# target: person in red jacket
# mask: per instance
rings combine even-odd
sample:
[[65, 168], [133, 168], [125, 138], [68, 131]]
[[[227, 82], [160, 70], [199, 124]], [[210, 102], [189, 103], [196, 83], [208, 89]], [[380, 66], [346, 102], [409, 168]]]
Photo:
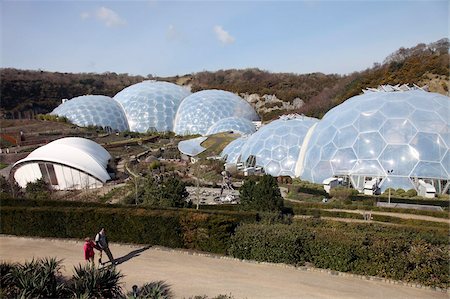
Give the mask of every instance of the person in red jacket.
[[85, 237], [84, 250], [84, 257], [87, 262], [92, 262], [90, 263], [94, 264], [94, 258], [95, 254], [94, 251], [95, 245], [91, 238], [87, 237], [86, 239]]

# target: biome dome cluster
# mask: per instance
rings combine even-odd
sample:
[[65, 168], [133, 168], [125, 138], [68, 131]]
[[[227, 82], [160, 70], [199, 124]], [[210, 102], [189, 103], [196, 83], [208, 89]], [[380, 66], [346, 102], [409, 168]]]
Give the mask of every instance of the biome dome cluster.
[[207, 135], [231, 131], [245, 135], [257, 131], [252, 121], [260, 119], [253, 108], [244, 100], [235, 94], [220, 90], [206, 90], [193, 93], [182, 87], [173, 83], [153, 81], [145, 81], [125, 88], [112, 98], [98, 95], [89, 95], [77, 97], [64, 102], [52, 111], [51, 114], [64, 116], [71, 122], [80, 126], [97, 126], [105, 128], [110, 128], [115, 131], [128, 131], [144, 133], [149, 131], [162, 132], [173, 131], [180, 135], [198, 134]]
[[321, 184], [330, 177], [347, 177], [353, 187], [361, 191], [364, 187], [364, 183], [372, 179], [377, 179], [382, 191], [389, 187], [407, 189], [416, 189], [418, 180], [431, 181], [439, 192], [446, 192], [449, 186], [450, 174], [450, 99], [446, 96], [417, 89], [407, 89], [402, 90], [392, 89], [388, 91], [370, 90], [361, 95], [353, 97], [328, 112], [320, 121], [304, 117], [279, 119], [261, 127], [257, 132], [244, 139], [240, 138], [231, 143], [223, 150], [222, 155], [227, 163], [241, 163], [246, 167], [262, 167], [266, 173], [276, 176], [284, 176], [299, 177], [304, 180]]

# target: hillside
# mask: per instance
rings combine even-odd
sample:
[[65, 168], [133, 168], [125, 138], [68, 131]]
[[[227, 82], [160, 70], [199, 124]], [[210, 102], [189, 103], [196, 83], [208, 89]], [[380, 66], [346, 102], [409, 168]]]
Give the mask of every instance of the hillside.
[[362, 88], [376, 87], [382, 84], [416, 84], [420, 86], [428, 85], [430, 91], [449, 95], [449, 39], [442, 39], [429, 45], [421, 44], [411, 48], [401, 48], [387, 57], [382, 64], [374, 63], [373, 67], [363, 71], [345, 75], [315, 73], [307, 74], [272, 73], [255, 68], [240, 70], [235, 69], [212, 72], [207, 71], [175, 77], [154, 77], [130, 76], [126, 74], [107, 73], [99, 74], [86, 73], [78, 74], [4, 69], [0, 69], [1, 91], [1, 114], [8, 118], [28, 118], [37, 113], [47, 113], [54, 109], [63, 99], [88, 94], [100, 94], [112, 96], [125, 87], [146, 79], [156, 79], [190, 86], [193, 92], [200, 90], [216, 88], [238, 93], [253, 105], [265, 121], [282, 114], [295, 112], [321, 118], [327, 111], [350, 97], [361, 93]]

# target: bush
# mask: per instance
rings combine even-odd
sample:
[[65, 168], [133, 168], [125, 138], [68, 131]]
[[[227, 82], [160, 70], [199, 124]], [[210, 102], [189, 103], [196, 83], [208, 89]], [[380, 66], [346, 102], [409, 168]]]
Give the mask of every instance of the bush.
[[49, 199], [51, 196], [51, 188], [49, 184], [45, 181], [43, 179], [39, 179], [35, 182], [31, 182], [27, 184], [25, 190], [25, 194], [28, 199], [37, 200], [42, 200]]
[[97, 203], [97, 207], [75, 207], [71, 204], [68, 208], [56, 206], [43, 207], [15, 206], [3, 206], [3, 200], [0, 209], [0, 233], [7, 234], [46, 237], [71, 238], [84, 238], [91, 235], [102, 227], [107, 227], [110, 241], [166, 246], [172, 248], [189, 248], [211, 252], [222, 253], [226, 251], [230, 237], [239, 223], [247, 221], [256, 221], [256, 213], [224, 211], [205, 211], [169, 209], [147, 209], [132, 207], [108, 207]]
[[245, 181], [240, 190], [240, 200], [241, 206], [243, 210], [249, 210], [271, 212], [281, 212], [284, 206], [284, 202], [279, 189], [277, 182], [275, 178], [269, 175], [265, 175], [261, 177], [258, 183], [250, 179]]
[[61, 268], [61, 260], [57, 260], [54, 258], [43, 258], [22, 264], [12, 265], [2, 265], [2, 294], [9, 298], [62, 298], [67, 297], [67, 290], [64, 279], [60, 272]]
[[426, 230], [369, 225], [327, 222], [319, 220], [304, 220], [288, 225], [245, 224], [240, 226], [232, 238], [229, 254], [237, 258], [252, 260], [300, 265], [306, 262], [311, 263], [317, 267], [340, 271], [358, 273], [356, 274], [379, 276], [392, 279], [421, 283], [425, 285], [436, 286], [445, 288], [449, 286], [449, 270], [448, 266], [450, 259], [448, 255], [447, 230]]
[[358, 195], [358, 191], [354, 189], [350, 188], [342, 187], [338, 187], [330, 190], [330, 196], [333, 198], [344, 200], [350, 200], [352, 196], [354, 196]]
[[106, 267], [101, 269], [97, 268], [92, 264], [83, 265], [79, 265], [74, 268], [74, 274], [72, 278], [68, 283], [70, 292], [73, 294], [73, 297], [90, 298], [118, 298], [123, 297], [122, 287], [120, 281], [124, 276], [114, 267]]
[[169, 299], [174, 297], [169, 285], [163, 281], [155, 281], [153, 282], [147, 283], [140, 287], [134, 286], [132, 288], [136, 287], [136, 291], [131, 291], [127, 294], [128, 298], [145, 299]]

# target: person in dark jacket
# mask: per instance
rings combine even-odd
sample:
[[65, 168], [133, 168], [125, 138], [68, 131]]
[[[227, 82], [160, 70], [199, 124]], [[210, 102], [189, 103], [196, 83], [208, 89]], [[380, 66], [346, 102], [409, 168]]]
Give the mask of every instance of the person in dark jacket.
[[[118, 265], [117, 264], [109, 248], [109, 245], [108, 240], [106, 234], [105, 228], [102, 228], [95, 238], [95, 243], [98, 248], [106, 253], [108, 257], [110, 262], [114, 265]], [[100, 254], [99, 264], [104, 265], [101, 260], [102, 259], [102, 255]]]

